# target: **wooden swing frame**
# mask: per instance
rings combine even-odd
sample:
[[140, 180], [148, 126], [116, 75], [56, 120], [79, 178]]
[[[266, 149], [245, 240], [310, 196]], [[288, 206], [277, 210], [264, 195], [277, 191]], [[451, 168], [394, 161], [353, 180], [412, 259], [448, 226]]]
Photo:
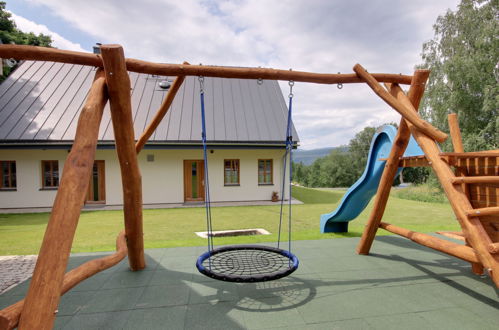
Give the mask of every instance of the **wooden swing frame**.
[[[11, 45], [0, 45], [0, 57], [22, 60], [48, 61], [93, 66], [97, 68], [94, 80], [79, 119], [74, 143], [65, 163], [59, 188], [55, 199], [30, 286], [25, 299], [0, 311], [0, 329], [11, 329], [18, 325], [20, 329], [52, 329], [60, 296], [83, 280], [114, 265], [128, 255], [131, 270], [136, 271], [145, 268], [142, 217], [142, 187], [137, 155], [168, 111], [176, 93], [187, 76], [280, 80], [327, 84], [367, 83], [374, 92], [402, 116], [397, 134], [380, 182], [373, 209], [357, 250], [361, 254], [368, 254], [378, 228], [382, 228], [411, 239], [421, 244], [471, 262], [478, 271], [482, 266], [487, 269], [495, 284], [499, 287], [499, 247], [496, 239], [494, 243], [483, 227], [478, 216], [487, 213], [489, 217], [499, 218], [499, 207], [486, 207], [477, 214], [465, 193], [466, 180], [479, 180], [456, 177], [447, 162], [442, 158], [436, 142], [443, 142], [448, 136], [422, 119], [417, 112], [429, 74], [429, 70], [416, 70], [412, 76], [399, 74], [369, 73], [359, 64], [353, 67], [354, 74], [330, 74], [259, 68], [250, 68], [154, 63], [124, 57], [123, 48], [119, 45], [101, 45], [101, 55], [31, 46]], [[65, 274], [73, 239], [88, 186], [98, 140], [98, 132], [103, 110], [109, 100], [117, 153], [122, 175], [125, 231], [117, 237], [117, 252], [110, 256], [88, 262]], [[426, 154], [423, 163], [432, 167], [441, 183], [462, 228], [467, 245], [462, 245], [428, 235], [414, 232], [381, 222], [393, 180], [399, 166], [404, 164], [401, 158], [406, 149], [411, 133]], [[131, 107], [129, 71], [177, 77], [152, 121], [135, 144]], [[399, 84], [410, 85], [407, 95], [400, 89]], [[499, 154], [489, 153], [494, 157], [499, 158]], [[462, 150], [455, 150], [462, 155]], [[379, 83], [385, 83], [385, 88]]]

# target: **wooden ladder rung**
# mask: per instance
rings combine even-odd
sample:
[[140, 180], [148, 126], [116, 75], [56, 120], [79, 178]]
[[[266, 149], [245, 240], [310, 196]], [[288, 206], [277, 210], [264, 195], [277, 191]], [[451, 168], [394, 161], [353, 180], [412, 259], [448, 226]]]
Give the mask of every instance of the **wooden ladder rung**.
[[457, 177], [451, 178], [451, 182], [454, 184], [463, 184], [484, 183], [499, 183], [499, 176], [469, 176], [467, 177]]
[[467, 216], [473, 216], [477, 217], [481, 216], [498, 215], [499, 215], [499, 207], [485, 207], [487, 208], [482, 208], [466, 210], [465, 212]]
[[494, 254], [499, 253], [499, 242], [495, 242], [497, 243], [492, 243], [488, 245], [488, 249], [490, 253]]
[[465, 237], [463, 233], [462, 232], [448, 231], [438, 231], [437, 234], [461, 241], [465, 241]]

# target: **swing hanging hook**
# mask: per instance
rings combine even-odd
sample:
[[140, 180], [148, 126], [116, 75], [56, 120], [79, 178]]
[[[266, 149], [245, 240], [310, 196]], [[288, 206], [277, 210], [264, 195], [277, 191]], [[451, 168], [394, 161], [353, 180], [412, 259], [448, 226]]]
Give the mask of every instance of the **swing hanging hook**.
[[[338, 89], [342, 89], [343, 88], [343, 84], [342, 83], [338, 83], [337, 86]], [[340, 74], [340, 72], [337, 73]]]
[[200, 93], [204, 93], [204, 76], [200, 76], [199, 75], [198, 80], [200, 84]]

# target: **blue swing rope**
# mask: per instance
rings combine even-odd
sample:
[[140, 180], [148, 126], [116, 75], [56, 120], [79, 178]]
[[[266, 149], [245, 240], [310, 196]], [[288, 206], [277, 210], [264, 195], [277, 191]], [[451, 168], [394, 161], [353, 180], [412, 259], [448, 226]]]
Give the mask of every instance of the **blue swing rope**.
[[[200, 85], [200, 93], [202, 128], [202, 138], [204, 161], [204, 171], [205, 183], [204, 187], [205, 197], [205, 204], [206, 214], [208, 247], [208, 251], [212, 251], [213, 247], [212, 223], [210, 198], [209, 179], [208, 167], [207, 146], [206, 129], [205, 116], [204, 93], [204, 77], [200, 76], [198, 78]], [[210, 265], [211, 268], [211, 262]]]
[[285, 140], [285, 147], [286, 149], [284, 157], [283, 175], [283, 179], [281, 192], [280, 215], [277, 247], [280, 247], [281, 232], [282, 224], [284, 203], [285, 183], [288, 155], [289, 157], [289, 196], [288, 203], [289, 201], [288, 222], [288, 251], [291, 252], [291, 228], [292, 206], [292, 158], [293, 141], [292, 134], [292, 109], [293, 91], [294, 81], [289, 81], [290, 91], [288, 98], [289, 98], [288, 107], [287, 124]]
[[[283, 175], [281, 194], [280, 213], [277, 247], [278, 249], [280, 246], [282, 222], [283, 218], [284, 200], [286, 172], [288, 159], [289, 156], [289, 193], [288, 232], [288, 252], [291, 253], [291, 233], [292, 199], [291, 195], [292, 191], [292, 151], [293, 147], [292, 128], [292, 106], [294, 81], [289, 81], [290, 91], [288, 98], [289, 98], [288, 112], [287, 117], [287, 124], [285, 140], [285, 147], [286, 151], [284, 156]], [[210, 193], [209, 184], [208, 162], [207, 151], [207, 144], [204, 95], [204, 76], [199, 76], [198, 78], [200, 85], [201, 122], [202, 126], [202, 138], [204, 162], [204, 169], [205, 183], [204, 187], [207, 231], [208, 251], [211, 255], [214, 246], [213, 241], [213, 236]], [[209, 269], [211, 270], [211, 257], [208, 258]], [[289, 259], [290, 268], [293, 260]]]

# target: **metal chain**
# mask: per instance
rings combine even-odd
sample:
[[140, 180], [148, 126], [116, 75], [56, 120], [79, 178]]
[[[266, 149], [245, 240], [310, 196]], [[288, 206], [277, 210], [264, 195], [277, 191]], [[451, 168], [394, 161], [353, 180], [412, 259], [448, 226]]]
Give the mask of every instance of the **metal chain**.
[[[338, 83], [337, 86], [338, 89], [342, 89], [343, 88], [343, 84], [342, 83]], [[340, 74], [340, 72], [337, 73]]]
[[288, 84], [290, 87], [289, 98], [293, 98], [294, 95], [292, 91], [293, 91], [294, 81], [290, 80], [288, 83]]
[[198, 78], [200, 85], [200, 93], [204, 93], [204, 76], [199, 76]]

